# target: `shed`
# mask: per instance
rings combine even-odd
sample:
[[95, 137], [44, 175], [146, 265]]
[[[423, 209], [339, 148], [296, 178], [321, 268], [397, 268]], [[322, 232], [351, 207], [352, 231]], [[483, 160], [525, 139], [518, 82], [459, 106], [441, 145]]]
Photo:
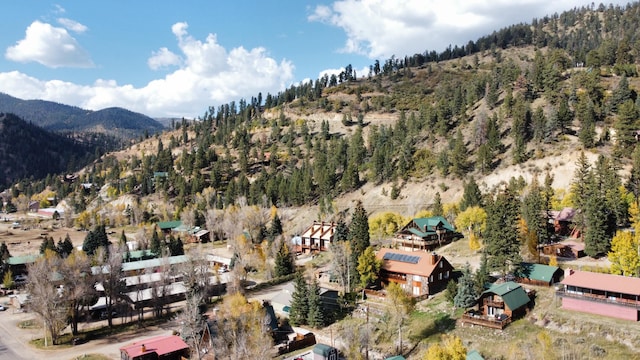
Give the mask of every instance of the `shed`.
[[552, 266], [532, 263], [525, 263], [523, 262], [517, 274], [515, 274], [518, 282], [527, 284], [549, 286], [560, 281], [563, 275], [563, 270], [556, 266]]
[[338, 350], [335, 348], [328, 345], [319, 343], [314, 346], [313, 351], [313, 360], [338, 360]]
[[142, 340], [120, 348], [121, 358], [123, 360], [143, 360], [152, 359], [175, 360], [179, 360], [183, 358], [188, 358], [190, 353], [190, 348], [179, 336], [173, 335], [164, 335]]

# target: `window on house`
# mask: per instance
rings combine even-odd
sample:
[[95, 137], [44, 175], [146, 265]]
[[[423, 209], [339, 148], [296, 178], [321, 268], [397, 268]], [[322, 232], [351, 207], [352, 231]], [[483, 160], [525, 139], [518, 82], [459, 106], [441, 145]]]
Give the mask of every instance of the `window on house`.
[[443, 262], [440, 262], [439, 265], [440, 268], [444, 267], [443, 266]]
[[433, 282], [433, 276], [432, 274], [429, 278], [429, 282]]
[[441, 280], [442, 280], [442, 275], [444, 274], [440, 273], [438, 275], [438, 279]]
[[448, 279], [449, 277], [449, 271], [446, 271], [445, 274], [445, 279]]

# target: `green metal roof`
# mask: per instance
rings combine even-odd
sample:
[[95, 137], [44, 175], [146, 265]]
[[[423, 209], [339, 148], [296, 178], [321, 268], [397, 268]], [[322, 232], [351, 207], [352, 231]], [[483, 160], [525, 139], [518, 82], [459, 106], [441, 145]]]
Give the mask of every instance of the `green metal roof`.
[[472, 350], [468, 352], [466, 356], [466, 360], [485, 360], [477, 350]]
[[519, 277], [526, 278], [533, 280], [549, 282], [551, 281], [555, 273], [560, 270], [559, 267], [540, 264], [530, 263], [522, 263], [518, 275]]
[[182, 221], [178, 220], [176, 220], [172, 221], [158, 222], [158, 226], [161, 230], [165, 230], [172, 229], [179, 227], [181, 224], [182, 226]]
[[337, 351], [336, 349], [330, 346], [325, 344], [318, 343], [314, 346], [313, 351], [313, 353], [316, 354], [320, 355], [327, 356], [333, 351]]
[[396, 356], [391, 357], [384, 359], [387, 360], [406, 360], [404, 356], [398, 355]]
[[529, 303], [530, 299], [520, 284], [513, 282], [509, 281], [501, 284], [494, 284], [487, 290], [483, 292], [483, 294], [490, 293], [496, 294], [502, 297], [503, 301], [512, 311], [517, 309]]
[[31, 255], [16, 256], [10, 257], [6, 261], [8, 265], [24, 265], [28, 264], [33, 263], [41, 256], [39, 255], [35, 255], [31, 254]]
[[444, 228], [450, 231], [455, 231], [454, 227], [442, 216], [433, 216], [435, 217], [421, 218], [417, 218], [413, 219], [414, 223], [422, 229], [427, 229], [427, 232], [433, 232], [432, 228], [438, 224], [438, 223], [442, 222]]
[[409, 228], [407, 230], [415, 235], [420, 237], [424, 237], [427, 236], [427, 233], [421, 231], [415, 228]]

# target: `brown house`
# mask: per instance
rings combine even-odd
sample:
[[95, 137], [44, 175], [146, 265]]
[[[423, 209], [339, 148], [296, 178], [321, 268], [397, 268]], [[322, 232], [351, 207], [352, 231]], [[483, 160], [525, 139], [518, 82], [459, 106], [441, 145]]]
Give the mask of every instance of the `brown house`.
[[514, 319], [525, 314], [532, 297], [535, 295], [535, 292], [528, 292], [519, 284], [510, 281], [498, 284], [494, 284], [488, 289], [482, 293], [478, 301], [478, 311], [471, 311], [464, 314], [461, 322], [502, 329]]
[[331, 242], [333, 241], [335, 230], [337, 224], [333, 222], [321, 222], [315, 221], [312, 225], [304, 231], [300, 237], [300, 248], [298, 249], [302, 253], [316, 251], [327, 251]]
[[414, 251], [430, 251], [436, 248], [449, 243], [454, 240], [463, 236], [442, 216], [436, 216], [425, 218], [416, 218], [412, 220], [397, 232], [393, 240], [394, 247], [397, 247], [403, 250]]
[[384, 285], [393, 282], [400, 284], [406, 291], [417, 297], [431, 295], [444, 288], [452, 276], [453, 266], [442, 256], [435, 253], [431, 253], [422, 251], [406, 251], [387, 248], [382, 248], [376, 253], [376, 257], [383, 261], [381, 272], [381, 279]]

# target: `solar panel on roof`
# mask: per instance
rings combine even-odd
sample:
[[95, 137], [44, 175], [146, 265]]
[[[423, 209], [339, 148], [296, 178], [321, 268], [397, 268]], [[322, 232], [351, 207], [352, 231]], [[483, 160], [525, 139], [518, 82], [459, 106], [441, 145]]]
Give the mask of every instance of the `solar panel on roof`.
[[388, 252], [390, 253], [386, 253], [383, 257], [384, 260], [390, 260], [408, 263], [415, 264], [419, 262], [420, 258], [419, 256], [415, 256], [403, 254]]

